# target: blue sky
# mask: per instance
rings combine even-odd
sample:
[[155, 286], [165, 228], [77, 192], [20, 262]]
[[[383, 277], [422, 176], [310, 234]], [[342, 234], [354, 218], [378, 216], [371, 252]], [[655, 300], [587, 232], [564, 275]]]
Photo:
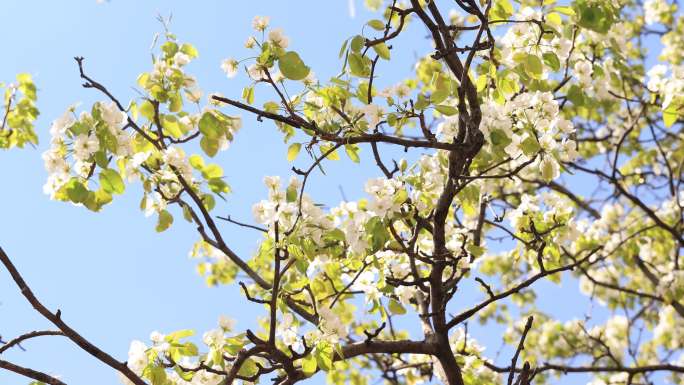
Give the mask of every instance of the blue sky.
[[[126, 194], [97, 214], [64, 203], [51, 201], [42, 192], [45, 175], [40, 155], [49, 143], [48, 127], [74, 101], [86, 106], [103, 98], [92, 90], [82, 89], [73, 56], [85, 56], [86, 71], [125, 102], [136, 96], [133, 88], [137, 74], [150, 69], [150, 46], [153, 35], [162, 29], [155, 16], [173, 14], [171, 29], [181, 41], [194, 43], [201, 55], [187, 70], [196, 75], [203, 90], [238, 97], [247, 76], [227, 80], [218, 66], [224, 57], [247, 57], [243, 44], [250, 32], [253, 15], [269, 15], [273, 26], [283, 27], [294, 47], [322, 80], [340, 70], [337, 54], [343, 40], [359, 32], [370, 15], [358, 3], [356, 19], [349, 16], [347, 0], [308, 1], [134, 1], [114, 0], [100, 5], [94, 0], [48, 1], [1, 1], [3, 58], [0, 62], [0, 80], [8, 82], [19, 72], [31, 72], [39, 89], [40, 116], [36, 126], [42, 143], [37, 147], [0, 153], [0, 176], [2, 183], [0, 206], [0, 243], [49, 309], [62, 309], [62, 318], [103, 349], [124, 360], [131, 339], [146, 340], [152, 330], [167, 332], [190, 327], [200, 332], [215, 327], [218, 316], [225, 313], [238, 319], [238, 328], [250, 327], [263, 310], [245, 301], [233, 287], [207, 288], [195, 271], [196, 262], [188, 259], [188, 251], [197, 237], [194, 228], [178, 218], [172, 229], [160, 235], [154, 231], [154, 218], [145, 218], [138, 208], [140, 187], [129, 187]], [[253, 116], [243, 115], [244, 126], [230, 150], [217, 156], [235, 193], [216, 212], [251, 222], [251, 204], [265, 196], [262, 180], [263, 175], [280, 175], [287, 180], [292, 165], [285, 163], [286, 146], [272, 124], [256, 122]], [[64, 340], [52, 336], [24, 344], [27, 353], [15, 348], [2, 357], [61, 377], [69, 384], [118, 384], [115, 373]], [[341, 200], [340, 184], [349, 199], [360, 196], [364, 181], [377, 173], [364, 149], [361, 168], [344, 161], [328, 165], [326, 178], [315, 174], [309, 192], [319, 202], [334, 204]], [[50, 328], [25, 302], [4, 272], [0, 273], [0, 335], [6, 338], [31, 330]], [[410, 74], [413, 59], [431, 48], [425, 32], [414, 25], [392, 53], [399, 59], [383, 67], [378, 84], [388, 84]], [[225, 238], [240, 255], [249, 255], [256, 247], [260, 234], [222, 223]], [[0, 385], [28, 384], [25, 379], [0, 370]], [[500, 334], [481, 333], [492, 355], [500, 345]], [[564, 292], [548, 284], [551, 295], [541, 304], [552, 309]], [[565, 320], [578, 311], [568, 306], [558, 312]], [[263, 88], [257, 88], [257, 102], [269, 93]]]

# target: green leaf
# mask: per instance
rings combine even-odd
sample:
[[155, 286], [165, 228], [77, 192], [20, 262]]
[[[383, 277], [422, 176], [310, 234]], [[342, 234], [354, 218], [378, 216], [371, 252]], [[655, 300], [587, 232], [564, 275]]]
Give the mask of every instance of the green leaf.
[[16, 77], [17, 81], [22, 84], [32, 83], [32, 76], [28, 73], [20, 73], [16, 75]]
[[487, 85], [488, 81], [488, 76], [485, 74], [481, 74], [483, 75], [479, 75], [475, 82], [476, 87], [478, 92], [480, 92], [484, 90]]
[[187, 342], [184, 344], [179, 348], [181, 352], [184, 356], [196, 356], [200, 354], [196, 345], [190, 342]]
[[353, 144], [351, 145], [345, 145], [345, 151], [350, 159], [355, 163], [359, 163], [360, 162], [360, 158], [358, 154], [358, 153], [360, 149], [357, 145]]
[[157, 366], [149, 365], [143, 372], [143, 376], [149, 379], [152, 385], [164, 385], [167, 379], [166, 373], [163, 368]]
[[385, 24], [383, 21], [376, 19], [374, 19], [367, 22], [367, 25], [374, 29], [378, 31], [383, 31], [385, 28]]
[[101, 186], [103, 190], [109, 193], [116, 194], [121, 194], [125, 191], [125, 186], [122, 178], [120, 174], [116, 171], [112, 169], [105, 169], [100, 172], [99, 178]]
[[391, 113], [387, 115], [387, 124], [394, 128], [398, 120], [396, 114]]
[[430, 102], [422, 93], [417, 95], [417, 100], [414, 105], [415, 109], [422, 110], [429, 106]]
[[332, 360], [334, 353], [333, 349], [331, 345], [327, 343], [319, 343], [319, 344], [314, 351], [314, 355], [316, 359], [318, 365], [322, 370], [327, 371], [331, 370], [333, 366], [332, 365], [333, 361]]
[[346, 52], [349, 41], [349, 39], [348, 39], [344, 41], [343, 44], [340, 49], [338, 56], [341, 59], [344, 55]]
[[216, 139], [220, 137], [224, 132], [221, 127], [221, 123], [217, 117], [211, 112], [207, 111], [201, 116], [199, 123], [199, 130], [204, 136], [209, 138]]
[[675, 103], [672, 103], [662, 112], [664, 125], [668, 128], [672, 126], [677, 120], [679, 116]]
[[86, 187], [76, 178], [72, 178], [66, 185], [66, 192], [67, 196], [72, 202], [77, 203], [82, 203], [87, 199], [88, 195], [88, 191]]
[[223, 170], [219, 165], [215, 164], [209, 164], [202, 169], [202, 176], [206, 179], [219, 178], [223, 176]]
[[162, 232], [169, 228], [173, 222], [173, 216], [166, 210], [162, 210], [159, 214], [157, 223], [156, 228], [155, 228], [157, 232]]
[[508, 18], [506, 17], [514, 13], [514, 9], [510, 1], [506, 0], [498, 0], [496, 3], [497, 7], [499, 7], [504, 16], [504, 18]]
[[364, 226], [366, 233], [370, 235], [371, 245], [370, 245], [373, 252], [375, 252], [383, 247], [389, 238], [388, 232], [381, 218], [377, 217], [371, 217]]
[[[369, 83], [364, 81], [360, 81], [357, 90], [356, 95], [359, 100], [360, 101], [365, 104], [369, 104], [370, 102], [369, 97], [368, 99]], [[375, 93], [371, 92], [372, 96]]]
[[258, 368], [255, 362], [252, 358], [247, 358], [249, 359], [246, 359], [238, 372], [239, 375], [247, 377], [251, 376], [257, 373], [258, 372]]
[[389, 303], [389, 309], [392, 314], [401, 315], [406, 314], [406, 310], [402, 305], [402, 304], [397, 301], [393, 299], [391, 299]]
[[172, 41], [168, 41], [163, 44], [162, 43], [161, 49], [165, 54], [167, 58], [173, 57], [178, 51], [178, 44]]
[[555, 175], [554, 174], [554, 167], [555, 161], [551, 159], [546, 159], [548, 160], [542, 160], [541, 165], [541, 178], [548, 182], [553, 180]]
[[190, 382], [194, 376], [195, 371], [191, 371], [185, 372], [178, 366], [175, 366], [174, 369], [177, 374], [186, 382]]
[[197, 50], [193, 45], [186, 43], [185, 43], [181, 45], [180, 51], [192, 58], [196, 58], [199, 54]]
[[205, 153], [210, 157], [214, 157], [217, 153], [219, 148], [219, 144], [218, 140], [215, 140], [205, 136], [200, 140], [200, 146]]
[[363, 36], [357, 35], [352, 38], [351, 45], [351, 50], [356, 53], [360, 52], [362, 48], [363, 48], [365, 43], [365, 39]]
[[202, 170], [204, 167], [204, 162], [203, 157], [197, 154], [194, 154], [189, 157], [189, 162], [192, 167], [198, 170]]
[[251, 104], [254, 102], [254, 87], [245, 87], [243, 90], [242, 94], [242, 98], [246, 103]]
[[183, 134], [178, 120], [175, 116], [171, 115], [163, 115], [162, 121], [162, 125], [165, 131], [170, 135], [175, 138], [180, 138]]
[[170, 96], [169, 105], [169, 111], [172, 112], [178, 112], [182, 109], [183, 105], [183, 100], [179, 93], [175, 93]]
[[296, 201], [298, 195], [298, 191], [296, 187], [294, 185], [290, 185], [286, 190], [286, 201], [289, 203]]
[[510, 142], [511, 144], [511, 139], [506, 135], [505, 131], [498, 129], [493, 129], [490, 133], [490, 138], [492, 145], [497, 146], [507, 146]]
[[570, 7], [566, 6], [559, 6], [552, 8], [552, 10], [565, 15], [569, 16], [573, 16], [576, 14], [574, 10]]
[[436, 104], [435, 109], [441, 113], [447, 116], [451, 116], [456, 114], [458, 113], [458, 109], [452, 106], [446, 105], [437, 105]]
[[310, 68], [304, 64], [300, 57], [297, 53], [293, 51], [289, 51], [280, 57], [278, 62], [280, 70], [285, 77], [292, 80], [301, 80], [305, 78], [310, 73]]
[[562, 19], [559, 13], [552, 12], [546, 15], [546, 19], [549, 24], [561, 25], [562, 23]]
[[373, 48], [376, 53], [382, 58], [386, 60], [390, 60], [390, 51], [387, 45], [383, 42], [378, 44], [373, 45]]
[[154, 119], [154, 107], [150, 101], [146, 100], [144, 100], [141, 104], [139, 110], [140, 114], [147, 119], [151, 121], [155, 120]]
[[363, 57], [360, 53], [352, 53], [348, 56], [350, 69], [352, 74], [359, 77], [368, 77], [370, 74], [370, 66], [367, 58]]
[[485, 253], [486, 249], [486, 248], [481, 246], [477, 246], [473, 244], [469, 244], [466, 248], [469, 253], [475, 257], [479, 257], [483, 255]]
[[543, 54], [543, 59], [545, 64], [546, 64], [555, 71], [558, 71], [560, 68], [560, 61], [556, 54], [552, 52], [547, 52]]
[[498, 86], [501, 92], [502, 91], [506, 95], [515, 93], [519, 91], [520, 87], [520, 83], [509, 78], [500, 78], [499, 80], [499, 84]]
[[290, 162], [294, 161], [297, 157], [300, 151], [301, 147], [301, 143], [293, 143], [288, 147], [287, 154], [287, 158], [288, 162]]
[[537, 79], [540, 78], [543, 71], [543, 65], [541, 61], [537, 56], [532, 54], [528, 54], [525, 59], [525, 69], [528, 74], [532, 77]]
[[84, 202], [87, 204], [90, 199], [93, 198], [92, 205], [93, 207], [88, 208], [94, 211], [98, 211], [103, 206], [111, 202], [112, 200], [112, 195], [108, 192], [101, 188], [96, 191], [96, 192], [88, 194], [88, 201]]
[[208, 185], [211, 191], [219, 195], [219, 196], [223, 193], [229, 193], [231, 190], [229, 186], [223, 179], [219, 178], [215, 178], [208, 181]]
[[[326, 158], [330, 160], [339, 160], [340, 158], [338, 153], [336, 149], [328, 154]], [[321, 145], [320, 148], [321, 154], [325, 154], [329, 151], [334, 147], [331, 143], [330, 145]]]
[[568, 90], [567, 95], [568, 100], [577, 106], [581, 106], [585, 103], [585, 99], [586, 99], [583, 91], [580, 87], [576, 85], [572, 85]]
[[181, 339], [193, 336], [195, 333], [195, 331], [191, 329], [183, 329], [173, 332], [172, 332], [165, 336], [165, 341], [170, 342], [177, 342]]
[[524, 154], [530, 157], [536, 154], [541, 148], [537, 140], [537, 139], [532, 136], [528, 136], [525, 140], [522, 141], [521, 146], [522, 151], [523, 150]]
[[215, 207], [216, 202], [213, 196], [214, 195], [207, 194], [203, 194], [201, 198], [203, 204], [209, 212], [210, 211]]
[[578, 25], [585, 28], [601, 33], [607, 33], [615, 20], [614, 12], [610, 6], [610, 5], [597, 2], [589, 2], [585, 0], [577, 1], [575, 4], [579, 12], [579, 18]]
[[398, 204], [402, 204], [407, 201], [408, 197], [408, 193], [406, 190], [402, 189], [398, 191], [397, 191], [393, 199], [393, 202]]
[[106, 152], [102, 150], [98, 150], [100, 151], [96, 151], [93, 155], [93, 158], [96, 164], [101, 168], [107, 168], [107, 167], [109, 163]]
[[309, 376], [316, 372], [317, 368], [317, 361], [314, 355], [310, 354], [302, 358], [302, 371], [303, 371], [305, 375]]

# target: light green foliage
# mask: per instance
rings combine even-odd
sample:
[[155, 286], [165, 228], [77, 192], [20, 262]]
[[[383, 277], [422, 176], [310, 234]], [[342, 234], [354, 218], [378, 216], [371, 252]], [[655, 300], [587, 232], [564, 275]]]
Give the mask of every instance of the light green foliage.
[[36, 106], [37, 94], [37, 89], [30, 74], [20, 74], [16, 76], [16, 83], [8, 84], [0, 84], [0, 89], [3, 93], [2, 111], [0, 113], [1, 124], [0, 125], [0, 149], [9, 149], [15, 147], [23, 148], [27, 144], [34, 145], [38, 143], [38, 137], [35, 132], [33, 123], [40, 114]]
[[292, 51], [289, 51], [284, 54], [278, 59], [279, 67], [283, 75], [287, 78], [291, 80], [302, 80], [306, 78], [310, 71], [310, 67], [306, 66], [297, 53]]

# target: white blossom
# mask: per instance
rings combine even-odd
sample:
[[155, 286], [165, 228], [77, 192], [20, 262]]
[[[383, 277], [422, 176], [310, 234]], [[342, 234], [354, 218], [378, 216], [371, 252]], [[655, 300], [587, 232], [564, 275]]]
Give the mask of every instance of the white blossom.
[[289, 37], [285, 36], [281, 28], [277, 28], [269, 31], [268, 35], [268, 39], [272, 44], [276, 46], [284, 49], [288, 47], [289, 43]]
[[76, 160], [87, 160], [95, 152], [99, 149], [99, 141], [95, 135], [81, 134], [75, 138], [73, 145], [73, 154]]
[[669, 5], [666, 0], [645, 0], [643, 4], [644, 8], [644, 18], [645, 22], [649, 25], [659, 23], [664, 20], [664, 15], [666, 15], [669, 10]]
[[184, 66], [190, 62], [191, 60], [190, 56], [186, 54], [181, 52], [178, 52], [174, 55], [173, 60], [176, 65], [180, 67]]
[[128, 354], [127, 366], [134, 372], [139, 375], [141, 374], [144, 369], [148, 364], [148, 357], [146, 352], [148, 348], [144, 343], [140, 341], [135, 340], [131, 342]]
[[374, 129], [376, 126], [382, 119], [385, 112], [381, 106], [374, 104], [369, 104], [365, 106], [364, 105], [363, 110], [365, 118], [369, 125], [369, 128]]
[[263, 31], [268, 27], [270, 20], [271, 19], [267, 16], [255, 16], [252, 22], [252, 26], [254, 30], [259, 32]]
[[225, 73], [228, 78], [232, 78], [236, 76], [238, 71], [238, 66], [239, 64], [237, 60], [230, 58], [226, 59], [224, 59], [221, 64], [221, 68]]
[[50, 134], [54, 137], [60, 137], [64, 135], [67, 129], [71, 127], [76, 121], [72, 111], [68, 109], [64, 114], [57, 119], [53, 121], [53, 122], [50, 128]]

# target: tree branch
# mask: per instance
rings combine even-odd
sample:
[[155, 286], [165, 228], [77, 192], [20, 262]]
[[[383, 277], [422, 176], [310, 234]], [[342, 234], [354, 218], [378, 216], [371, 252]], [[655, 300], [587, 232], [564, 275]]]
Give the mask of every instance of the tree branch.
[[85, 351], [105, 364], [118, 371], [136, 385], [148, 385], [143, 380], [127, 367], [125, 362], [118, 361], [114, 358], [91, 343], [77, 332], [66, 324], [61, 318], [61, 312], [53, 313], [44, 306], [35, 296], [32, 291], [2, 248], [0, 246], [0, 261], [9, 272], [12, 278], [22, 294], [33, 307], [37, 311], [44, 317], [55, 325], [65, 336], [71, 340]]
[[20, 366], [4, 360], [0, 360], [0, 368], [5, 369], [24, 376], [47, 384], [52, 385], [68, 385], [56, 378], [41, 372], [28, 368]]

